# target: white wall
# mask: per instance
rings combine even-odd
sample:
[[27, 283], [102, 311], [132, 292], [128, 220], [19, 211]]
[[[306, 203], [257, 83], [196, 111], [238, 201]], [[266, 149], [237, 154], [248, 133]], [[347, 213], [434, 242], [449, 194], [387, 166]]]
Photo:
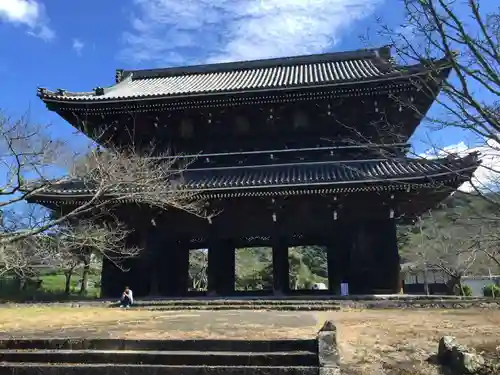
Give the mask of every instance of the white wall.
[[472, 290], [472, 296], [483, 296], [483, 289], [485, 285], [494, 284], [496, 280], [492, 280], [488, 277], [483, 277], [485, 278], [478, 278], [470, 279], [464, 278], [462, 279], [462, 283], [469, 286]]

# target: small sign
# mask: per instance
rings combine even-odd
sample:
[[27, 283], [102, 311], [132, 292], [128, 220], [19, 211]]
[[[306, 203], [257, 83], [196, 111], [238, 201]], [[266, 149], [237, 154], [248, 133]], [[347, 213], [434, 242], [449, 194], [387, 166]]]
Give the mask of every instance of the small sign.
[[349, 290], [348, 283], [341, 283], [341, 296], [348, 296], [349, 294]]

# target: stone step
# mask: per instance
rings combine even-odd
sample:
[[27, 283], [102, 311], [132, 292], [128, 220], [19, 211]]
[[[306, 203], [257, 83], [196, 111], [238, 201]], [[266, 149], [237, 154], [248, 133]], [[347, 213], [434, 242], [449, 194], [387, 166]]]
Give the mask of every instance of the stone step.
[[64, 363], [109, 364], [138, 364], [184, 366], [270, 366], [318, 366], [318, 356], [312, 352], [233, 352], [165, 351], [154, 351], [78, 350], [0, 350], [0, 362], [27, 362], [59, 364]]
[[205, 375], [209, 374], [220, 375], [267, 375], [271, 374], [276, 375], [319, 375], [319, 370], [317, 366], [299, 366], [295, 367], [279, 366], [172, 366], [158, 365], [122, 364], [83, 364], [79, 363], [63, 364], [31, 363], [0, 363], [0, 374], [19, 375], [31, 375], [35, 374], [46, 375], [157, 375]]
[[[340, 305], [342, 301], [330, 300], [267, 300], [263, 299], [243, 300], [220, 299], [198, 300], [177, 300], [153, 300], [149, 301], [143, 300], [138, 300], [133, 303], [137, 306], [145, 306], [143, 307], [152, 306], [196, 306], [219, 305], [235, 305], [242, 306], [247, 305], [286, 306], [290, 305], [295, 306], [299, 306], [306, 305], [304, 306], [317, 305]], [[116, 301], [113, 305], [120, 305]]]
[[[331, 303], [334, 304], [340, 304], [356, 302], [385, 302], [389, 301], [400, 302], [425, 302], [429, 303], [442, 301], [459, 303], [462, 302], [475, 302], [482, 301], [487, 302], [492, 299], [481, 297], [464, 297], [448, 295], [433, 295], [429, 296], [421, 295], [396, 295], [366, 295], [334, 296], [330, 295], [320, 296], [307, 296], [265, 297], [247, 297], [243, 298], [233, 297], [198, 297], [178, 298], [174, 297], [170, 298], [144, 298], [136, 299], [135, 305], [178, 305], [185, 306], [218, 304], [219, 305], [228, 304], [249, 305], [258, 303], [269, 305], [307, 305]], [[116, 305], [116, 301], [109, 301], [107, 302]], [[93, 302], [81, 302], [84, 304]]]
[[215, 340], [211, 339], [191, 340], [156, 340], [152, 339], [148, 340], [140, 340], [109, 338], [80, 339], [60, 338], [40, 338], [34, 339], [24, 338], [20, 339], [10, 338], [0, 340], [0, 350], [96, 350], [108, 350], [118, 351], [122, 350], [135, 351], [195, 351], [202, 352], [206, 351], [217, 352], [317, 352], [317, 340], [311, 339], [253, 340]]
[[167, 304], [163, 305], [152, 305], [150, 306], [134, 305], [134, 308], [144, 308], [150, 310], [171, 311], [206, 310], [256, 310], [289, 311], [333, 311], [340, 310], [341, 306], [334, 304], [291, 305], [261, 304], [244, 305], [234, 304], [223, 304], [195, 305], [170, 305]]

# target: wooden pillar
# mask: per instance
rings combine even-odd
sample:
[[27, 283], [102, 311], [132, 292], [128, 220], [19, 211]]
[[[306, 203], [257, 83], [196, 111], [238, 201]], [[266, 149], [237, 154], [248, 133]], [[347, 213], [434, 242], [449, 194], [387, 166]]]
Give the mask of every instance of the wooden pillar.
[[217, 282], [216, 291], [218, 295], [222, 295], [226, 296], [234, 294], [235, 284], [235, 247], [233, 242], [229, 240], [225, 240], [220, 242], [220, 262], [219, 271], [217, 274]]
[[352, 229], [349, 234], [350, 240], [348, 245], [349, 249], [349, 294], [372, 294], [376, 280], [381, 272], [376, 270], [376, 263], [374, 258], [373, 247], [374, 243], [372, 237], [373, 229], [378, 230], [375, 222], [368, 222], [362, 221], [352, 225]]
[[290, 289], [289, 282], [289, 271], [288, 248], [285, 241], [280, 237], [276, 237], [273, 242], [272, 252], [273, 272], [273, 293], [276, 295], [283, 295], [288, 293]]
[[188, 287], [189, 257], [189, 248], [185, 242], [173, 240], [160, 244], [159, 253], [157, 259], [157, 275], [159, 294], [163, 296], [174, 297], [181, 297], [187, 295]]
[[208, 280], [208, 295], [213, 296], [223, 296], [233, 294], [235, 283], [235, 248], [233, 242], [228, 239], [213, 239], [210, 243], [208, 250], [208, 268], [207, 272]]
[[340, 285], [342, 276], [340, 272], [341, 272], [339, 250], [338, 245], [334, 244], [330, 244], [327, 248], [327, 262], [328, 284], [328, 289], [330, 294], [340, 294]]
[[176, 297], [182, 297], [187, 295], [189, 274], [189, 246], [181, 241], [177, 241], [170, 251], [168, 256], [167, 271], [167, 278], [168, 282], [167, 287], [167, 292], [169, 296]]
[[398, 245], [397, 230], [396, 221], [393, 219], [389, 219], [386, 223], [385, 228], [386, 226], [385, 246], [387, 254], [387, 286], [388, 292], [393, 293], [400, 293], [402, 287], [401, 278], [401, 274], [400, 259]]
[[161, 278], [164, 272], [165, 247], [166, 243], [159, 228], [154, 226], [151, 227], [146, 240], [147, 247], [145, 250], [148, 262], [147, 273], [143, 276], [148, 278], [149, 282], [149, 296], [162, 296], [162, 282]]
[[108, 259], [104, 258], [102, 263], [101, 280], [101, 298], [114, 298], [119, 299], [123, 290], [123, 283], [122, 281], [123, 277], [123, 273], [121, 269], [120, 269]]
[[390, 218], [369, 221], [362, 224], [358, 227], [352, 253], [353, 257], [350, 263], [351, 267], [351, 271], [354, 276], [355, 280], [350, 282], [350, 289], [353, 294], [376, 294], [397, 293], [401, 290], [399, 257], [397, 243], [397, 232], [395, 220]]
[[147, 232], [141, 228], [132, 233], [126, 240], [125, 246], [136, 247], [140, 249], [139, 253], [133, 257], [128, 258], [123, 261], [120, 261], [119, 265], [122, 277], [119, 279], [120, 287], [120, 296], [126, 286], [130, 287], [133, 292], [135, 298], [141, 298], [149, 295], [150, 282], [149, 273], [149, 243], [145, 241], [147, 238]]
[[159, 287], [159, 280], [158, 276], [161, 274], [161, 270], [159, 266], [161, 264], [160, 257], [162, 248], [156, 245], [162, 242], [160, 240], [156, 235], [156, 228], [149, 232], [146, 241], [146, 248], [143, 250], [147, 259], [147, 272], [146, 274], [149, 280], [149, 296], [160, 296]]
[[329, 285], [329, 292], [335, 294], [340, 294], [340, 284], [343, 282], [350, 283], [351, 267], [352, 267], [350, 259], [351, 255], [352, 241], [351, 225], [346, 225], [338, 224], [335, 228], [335, 234], [332, 238], [331, 243], [327, 248], [327, 261]]

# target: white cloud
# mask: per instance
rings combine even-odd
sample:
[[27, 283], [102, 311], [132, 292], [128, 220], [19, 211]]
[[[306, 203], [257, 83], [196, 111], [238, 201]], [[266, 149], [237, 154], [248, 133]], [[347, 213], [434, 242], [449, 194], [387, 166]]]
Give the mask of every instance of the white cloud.
[[72, 47], [75, 51], [78, 56], [81, 56], [83, 48], [85, 47], [85, 45], [80, 39], [76, 38], [74, 39], [73, 40]]
[[478, 146], [470, 147], [464, 142], [453, 145], [446, 146], [441, 149], [432, 149], [425, 152], [421, 157], [428, 158], [444, 157], [454, 154], [463, 157], [473, 152], [479, 152], [482, 163], [480, 167], [475, 172], [472, 179], [472, 184], [468, 182], [462, 185], [459, 190], [467, 192], [473, 192], [477, 189], [486, 191], [497, 190], [500, 188], [500, 144], [493, 140], [488, 140], [484, 145]]
[[249, 0], [134, 0], [136, 10], [131, 21], [131, 29], [124, 34], [125, 47], [122, 54], [122, 58], [133, 63], [146, 62], [158, 64], [187, 64], [252, 59], [321, 52], [337, 43], [342, 35], [354, 22], [370, 15], [383, 0], [269, 0], [265, 1]]
[[44, 5], [34, 0], [0, 0], [0, 21], [3, 20], [14, 24], [27, 26], [27, 33], [32, 36], [48, 41], [54, 39], [55, 33], [49, 26], [49, 21], [45, 13], [45, 9]]

